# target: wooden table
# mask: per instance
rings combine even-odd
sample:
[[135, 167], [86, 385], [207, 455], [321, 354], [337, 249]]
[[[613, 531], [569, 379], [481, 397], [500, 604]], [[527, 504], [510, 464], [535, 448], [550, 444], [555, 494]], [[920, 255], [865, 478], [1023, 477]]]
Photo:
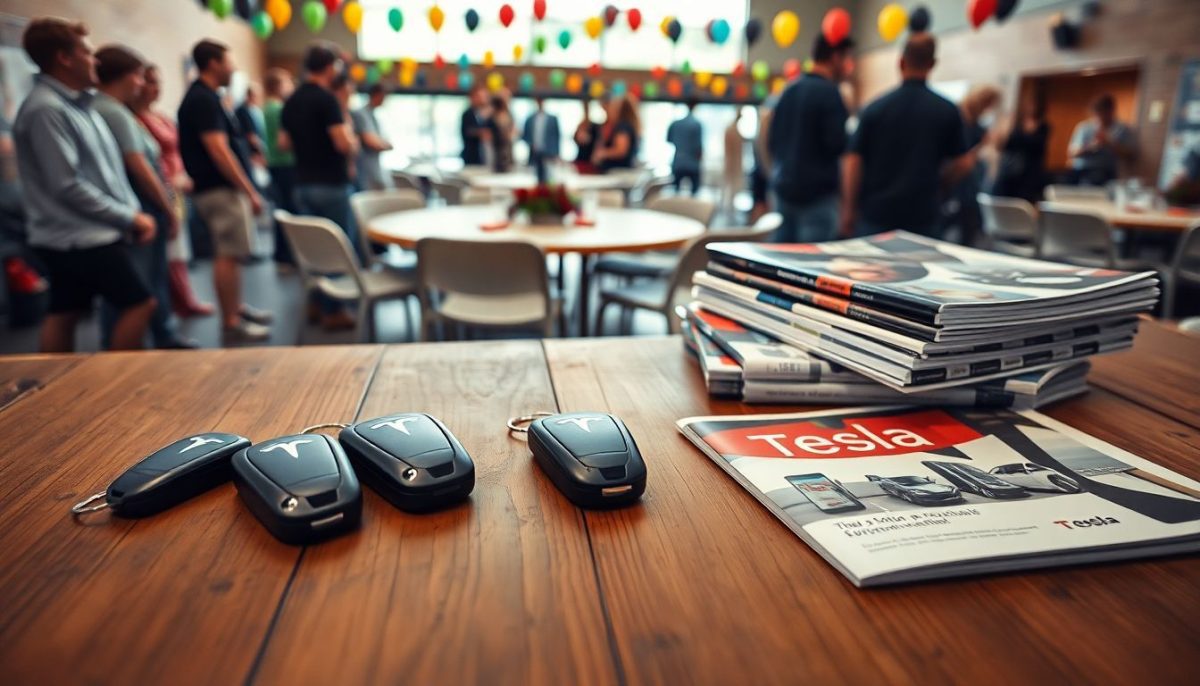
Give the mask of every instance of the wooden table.
[[677, 215], [642, 209], [618, 208], [600, 208], [596, 210], [595, 225], [586, 227], [563, 225], [550, 226], [515, 223], [503, 230], [484, 230], [483, 225], [501, 220], [500, 211], [494, 206], [451, 206], [386, 214], [375, 218], [366, 227], [372, 241], [397, 244], [412, 249], [421, 238], [431, 237], [475, 241], [526, 241], [536, 245], [547, 254], [578, 253], [582, 259], [577, 308], [579, 331], [586, 336], [590, 287], [589, 258], [594, 255], [612, 252], [637, 252], [676, 248], [704, 233], [706, 227], [698, 221]]
[[[0, 360], [0, 380], [31, 380], [0, 414], [5, 449], [0, 474], [0, 683], [490, 684], [1077, 683], [1193, 684], [1200, 665], [1200, 558], [1178, 557], [857, 590], [676, 432], [674, 419], [699, 414], [781, 411], [706, 398], [697, 368], [676, 337], [133, 353]], [[367, 490], [362, 531], [309, 548], [289, 547], [271, 538], [225, 485], [158, 516], [136, 521], [99, 518], [84, 527], [67, 516], [70, 504], [103, 485], [136, 458], [186, 432], [221, 429], [263, 440], [315, 423], [377, 416], [399, 410], [428, 410], [450, 425], [476, 460], [478, 483], [468, 504], [430, 515], [403, 514]], [[1200, 475], [1200, 422], [1195, 414], [1200, 340], [1147, 325], [1135, 349], [1098, 363], [1091, 394], [1053, 407], [1047, 414], [1194, 478]], [[625, 419], [650, 465], [648, 489], [641, 505], [613, 512], [583, 512], [568, 504], [534, 465], [524, 443], [504, 434], [505, 418], [533, 410], [611, 410]], [[1152, 370], [1182, 377], [1166, 386], [1121, 377]], [[1192, 411], [1169, 415], [1157, 408], [1173, 403]]]
[[1123, 208], [1108, 200], [1070, 199], [1072, 200], [1041, 201], [1037, 206], [1042, 210], [1082, 212], [1092, 212], [1102, 217], [1113, 227], [1130, 230], [1181, 233], [1193, 225], [1200, 221], [1200, 213], [1176, 208], [1170, 208], [1162, 210], [1139, 210]]

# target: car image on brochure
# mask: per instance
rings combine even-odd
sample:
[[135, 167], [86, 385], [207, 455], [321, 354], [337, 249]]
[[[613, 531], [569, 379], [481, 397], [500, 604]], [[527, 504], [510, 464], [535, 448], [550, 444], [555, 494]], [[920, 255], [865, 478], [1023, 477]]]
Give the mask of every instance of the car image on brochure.
[[963, 498], [959, 488], [952, 485], [941, 484], [927, 477], [911, 475], [888, 477], [869, 474], [865, 477], [871, 482], [878, 484], [883, 491], [892, 496], [917, 505], [931, 505], [952, 504], [962, 502]]
[[1031, 463], [1014, 463], [996, 467], [988, 471], [1006, 481], [1032, 491], [1036, 491], [1056, 493], [1080, 493], [1084, 490], [1075, 480], [1052, 469]]
[[943, 477], [962, 490], [988, 498], [999, 499], [1011, 499], [1028, 497], [1029, 493], [1025, 488], [1011, 483], [971, 465], [957, 463], [934, 461], [922, 461], [923, 465]]

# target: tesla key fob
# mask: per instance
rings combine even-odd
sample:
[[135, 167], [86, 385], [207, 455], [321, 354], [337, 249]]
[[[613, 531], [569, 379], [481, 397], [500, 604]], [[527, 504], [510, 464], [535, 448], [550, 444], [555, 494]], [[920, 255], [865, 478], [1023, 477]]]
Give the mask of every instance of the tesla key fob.
[[360, 524], [362, 501], [359, 482], [343, 450], [336, 440], [322, 434], [301, 434], [282, 437], [254, 445], [237, 453], [232, 460], [234, 479], [239, 495], [256, 518], [281, 542], [300, 545], [325, 539], [356, 528]]
[[469, 455], [450, 431], [438, 420], [423, 412], [391, 415], [357, 423], [341, 430], [339, 439], [362, 481], [399, 509], [412, 512], [428, 511], [446, 506], [466, 498], [474, 488], [474, 465]]
[[605, 508], [622, 506], [635, 502], [645, 490], [646, 466], [634, 441], [624, 423], [613, 415], [602, 413], [570, 413], [554, 415], [537, 419], [528, 427], [528, 443], [534, 458], [556, 486], [570, 501], [583, 508]]
[[[228, 481], [231, 475], [230, 464], [233, 455], [251, 444], [248, 438], [228, 433], [202, 433], [178, 440], [160, 449], [138, 462], [114, 480], [103, 494], [104, 504], [98, 507], [108, 507], [119, 516], [133, 518], [153, 515]], [[73, 508], [76, 514], [96, 510], [83, 507], [90, 499]]]

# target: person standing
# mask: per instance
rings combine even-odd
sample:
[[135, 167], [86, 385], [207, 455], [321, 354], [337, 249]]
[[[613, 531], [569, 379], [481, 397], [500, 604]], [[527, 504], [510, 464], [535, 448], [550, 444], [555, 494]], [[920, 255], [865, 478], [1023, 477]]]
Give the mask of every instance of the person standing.
[[640, 124], [636, 109], [631, 99], [627, 96], [612, 99], [608, 104], [607, 119], [601, 130], [597, 147], [592, 156], [592, 163], [600, 172], [606, 172], [612, 169], [629, 169], [635, 167], [640, 141]]
[[536, 177], [543, 182], [546, 177], [546, 166], [560, 159], [561, 136], [558, 117], [545, 111], [545, 100], [541, 97], [535, 98], [536, 110], [524, 123], [522, 138], [529, 148], [529, 165], [535, 169]]
[[1019, 198], [1034, 204], [1042, 200], [1046, 183], [1045, 160], [1050, 127], [1045, 118], [1044, 99], [1032, 95], [1021, 102], [1019, 115], [1009, 125], [1007, 133], [998, 135], [997, 140], [1000, 156], [996, 177], [991, 190], [992, 195]]
[[770, 183], [783, 221], [777, 234], [777, 240], [789, 243], [802, 243], [828, 241], [836, 237], [838, 226], [839, 186], [839, 165], [847, 144], [846, 124], [848, 112], [838, 86], [853, 70], [852, 40], [848, 38], [833, 45], [822, 35], [818, 35], [813, 45], [811, 70], [784, 90], [775, 106], [768, 133], [768, 149], [771, 162]]
[[22, 38], [23, 48], [40, 71], [15, 120], [13, 134], [26, 211], [29, 242], [46, 266], [50, 283], [49, 310], [39, 335], [42, 352], [69, 352], [74, 350], [76, 325], [98, 296], [119, 311], [111, 332], [110, 349], [140, 349], [156, 303], [148, 286], [135, 267], [126, 239], [142, 245], [153, 240], [156, 230], [155, 218], [141, 211], [124, 171], [120, 153], [109, 129], [94, 110], [92, 90], [97, 84], [96, 64], [86, 26], [55, 18], [35, 18], [27, 25]]
[[902, 229], [929, 236], [938, 235], [940, 189], [951, 185], [968, 172], [974, 161], [967, 153], [962, 119], [956, 106], [927, 87], [926, 81], [936, 62], [936, 40], [928, 33], [916, 33], [909, 38], [903, 50], [899, 65], [903, 83], [865, 108], [843, 163], [843, 191], [839, 236], [869, 235], [895, 229]]
[[511, 170], [514, 163], [513, 147], [516, 127], [508, 105], [508, 99], [504, 93], [497, 93], [491, 100], [492, 153], [491, 157], [493, 172], [505, 173]]
[[232, 342], [265, 341], [270, 335], [271, 314], [254, 308], [242, 302], [241, 261], [251, 257], [256, 215], [263, 211], [263, 201], [247, 172], [250, 167], [246, 145], [232, 116], [222, 103], [219, 90], [228, 87], [236, 68], [227, 45], [205, 39], [193, 46], [192, 57], [199, 75], [186, 92], [178, 111], [180, 150], [186, 171], [193, 181], [192, 201], [198, 215], [211, 231], [214, 248], [213, 275], [225, 340]]
[[[135, 117], [131, 108], [139, 99], [144, 86], [145, 60], [129, 48], [118, 45], [103, 46], [96, 54], [99, 89], [93, 106], [108, 126], [122, 155], [126, 173], [143, 211], [155, 217], [156, 231], [152, 242], [131, 248], [131, 255], [158, 302], [150, 322], [151, 341], [157, 349], [185, 349], [198, 347], [197, 343], [178, 334], [170, 309], [167, 240], [177, 238], [180, 220], [174, 211], [174, 199], [159, 161], [161, 151], [157, 143]], [[101, 311], [102, 341], [108, 341], [118, 313], [106, 304]]]
[[1092, 116], [1078, 124], [1074, 129], [1068, 150], [1071, 166], [1070, 182], [1079, 185], [1102, 186], [1118, 178], [1121, 164], [1132, 158], [1135, 153], [1134, 135], [1130, 127], [1116, 119], [1115, 100], [1111, 94], [1102, 94], [1091, 105]]
[[591, 120], [591, 101], [584, 99], [582, 103], [583, 115], [573, 135], [573, 139], [577, 147], [577, 153], [575, 161], [576, 170], [580, 173], [594, 173], [596, 170], [592, 163], [592, 157], [601, 135], [602, 125]]
[[[297, 212], [294, 200], [295, 172], [295, 161], [290, 142], [282, 128], [281, 117], [284, 103], [292, 93], [294, 86], [291, 74], [282, 68], [274, 68], [268, 71], [264, 79], [265, 100], [262, 108], [264, 137], [263, 142], [265, 160], [271, 180], [269, 191], [272, 203], [277, 208], [293, 214]], [[278, 222], [274, 222], [274, 243], [273, 258], [277, 267], [287, 269], [294, 266], [294, 257]]]
[[683, 181], [689, 181], [690, 195], [695, 196], [700, 188], [703, 151], [703, 130], [699, 121], [694, 115], [696, 100], [691, 100], [686, 103], [686, 116], [671, 123], [667, 131], [667, 142], [675, 147], [671, 169], [676, 193], [680, 193]]
[[492, 133], [487, 93], [482, 84], [476, 84], [469, 93], [469, 106], [462, 115], [460, 128], [463, 145], [461, 156], [465, 166], [487, 165], [487, 149], [491, 143]]
[[361, 190], [384, 190], [392, 187], [392, 180], [382, 167], [381, 153], [392, 150], [393, 146], [382, 134], [375, 111], [382, 106], [387, 94], [385, 87], [377, 82], [368, 89], [368, 101], [363, 107], [352, 112], [353, 127], [358, 138], [360, 152], [357, 157], [357, 183]]
[[263, 114], [260, 106], [261, 96], [261, 91], [257, 83], [249, 83], [242, 101], [233, 113], [250, 150], [254, 158], [261, 158], [265, 153], [265, 126]]
[[987, 165], [983, 158], [986, 150], [994, 146], [994, 142], [988, 135], [992, 111], [999, 105], [1001, 93], [995, 86], [983, 85], [975, 88], [964, 98], [960, 106], [960, 113], [963, 121], [964, 145], [971, 160], [968, 172], [950, 188], [947, 199], [943, 206], [943, 235], [949, 227], [958, 227], [960, 231], [959, 241], [964, 245], [970, 246], [982, 240], [982, 215], [977, 198], [983, 187], [987, 172]]

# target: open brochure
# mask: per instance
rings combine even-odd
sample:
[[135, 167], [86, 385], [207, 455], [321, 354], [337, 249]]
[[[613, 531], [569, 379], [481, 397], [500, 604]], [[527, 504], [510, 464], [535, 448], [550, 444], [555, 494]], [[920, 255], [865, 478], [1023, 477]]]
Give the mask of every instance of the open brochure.
[[1200, 484], [1033, 411], [887, 407], [793, 414], [687, 418], [676, 423], [682, 433], [811, 547], [858, 586], [864, 586], [1200, 551]]

